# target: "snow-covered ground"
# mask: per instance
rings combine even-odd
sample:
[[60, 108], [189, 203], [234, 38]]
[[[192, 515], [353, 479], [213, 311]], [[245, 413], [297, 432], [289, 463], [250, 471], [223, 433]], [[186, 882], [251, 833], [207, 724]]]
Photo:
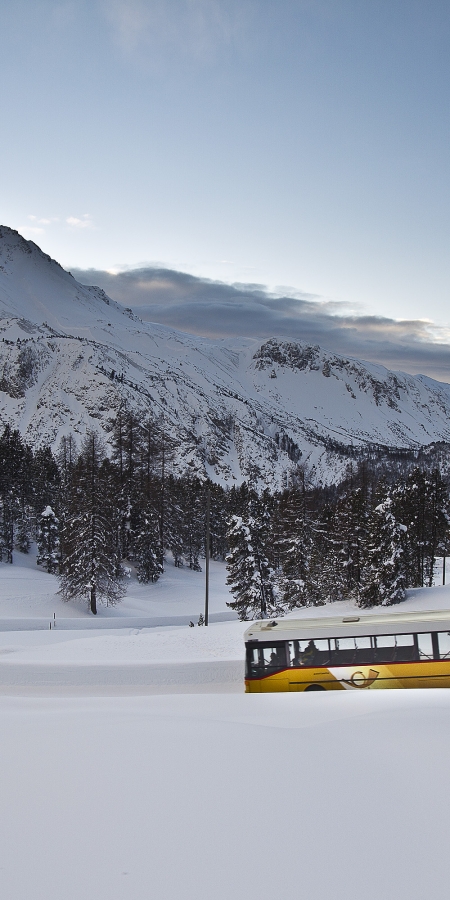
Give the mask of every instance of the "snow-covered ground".
[[[204, 611], [205, 593], [205, 573], [194, 572], [186, 568], [176, 568], [169, 555], [164, 575], [156, 584], [140, 585], [132, 569], [127, 580], [127, 594], [124, 600], [114, 608], [99, 604], [97, 619], [120, 617], [137, 617], [167, 619], [179, 617], [198, 620], [199, 614]], [[56, 577], [36, 568], [36, 547], [32, 545], [29, 555], [14, 551], [14, 565], [0, 564], [0, 619], [8, 617], [38, 617], [53, 618], [54, 612], [58, 619], [79, 617], [94, 620], [86, 603], [64, 602], [58, 594], [59, 584]], [[212, 560], [210, 568], [210, 611], [212, 615], [226, 613], [229, 619], [236, 618], [225, 604], [232, 598], [226, 585], [226, 564]]]
[[277, 897], [347, 900], [420, 900], [429, 896], [445, 897], [448, 884], [448, 821], [450, 714], [450, 692], [428, 690], [305, 695], [202, 695], [112, 698], [0, 698], [2, 737], [0, 744], [0, 787], [2, 803], [0, 826], [0, 896], [13, 900], [265, 900]]
[[[15, 565], [0, 565], [0, 671], [9, 668], [20, 664], [118, 666], [226, 662], [243, 660], [243, 634], [248, 624], [239, 622], [225, 604], [231, 599], [226, 583], [226, 569], [223, 563], [213, 562], [211, 568], [210, 591], [210, 605], [212, 620], [209, 627], [188, 627], [189, 619], [196, 623], [204, 605], [204, 574], [177, 568], [169, 561], [164, 575], [156, 585], [140, 585], [132, 573], [126, 599], [114, 609], [101, 607], [97, 618], [92, 617], [86, 606], [64, 603], [57, 594], [58, 582], [56, 578], [36, 569], [35, 556], [15, 554]], [[410, 590], [402, 609], [450, 608], [450, 586]], [[292, 617], [320, 617], [352, 613], [357, 609], [352, 601], [293, 611]], [[29, 683], [33, 683], [36, 673], [29, 668]]]
[[[36, 570], [33, 558], [17, 555], [14, 566], [0, 565], [0, 799], [0, 896], [13, 900], [268, 900], [280, 896], [333, 900], [419, 900], [430, 895], [445, 896], [447, 885], [447, 796], [449, 791], [450, 691], [439, 690], [243, 695], [243, 622], [215, 621], [207, 628], [163, 624], [171, 618], [197, 617], [203, 606], [204, 575], [170, 567], [157, 585], [139, 586], [132, 577], [127, 598], [116, 610], [106, 609], [96, 621], [82, 607], [65, 606], [56, 594], [57, 580]], [[410, 591], [402, 609], [450, 608], [449, 586]], [[210, 604], [217, 615], [226, 614], [225, 566], [214, 563]], [[350, 603], [297, 611], [294, 615], [334, 615], [355, 609]], [[135, 627], [136, 617], [147, 617], [154, 627]], [[34, 628], [39, 616], [45, 630], [26, 630], [28, 623]], [[56, 612], [56, 628], [47, 628]]]

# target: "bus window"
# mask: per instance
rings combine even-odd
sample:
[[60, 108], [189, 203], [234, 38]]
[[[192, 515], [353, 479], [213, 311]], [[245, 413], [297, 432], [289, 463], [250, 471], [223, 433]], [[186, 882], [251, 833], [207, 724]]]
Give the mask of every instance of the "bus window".
[[388, 635], [378, 636], [376, 639], [377, 650], [376, 657], [376, 662], [403, 662], [414, 661], [417, 657], [417, 653], [413, 634], [401, 634], [397, 635]]
[[247, 657], [248, 663], [248, 671], [250, 676], [258, 677], [260, 667], [259, 656], [259, 647], [248, 647], [247, 649], [248, 653]]
[[332, 639], [330, 642], [332, 654], [332, 661], [333, 665], [351, 665], [355, 661], [356, 653], [356, 646], [354, 637], [350, 638], [346, 638]]
[[395, 635], [378, 635], [376, 638], [376, 655], [375, 659], [377, 663], [391, 662], [395, 660], [396, 656], [396, 644]]
[[324, 666], [328, 665], [330, 657], [329, 650], [329, 643], [327, 639], [315, 639], [313, 640], [298, 640], [289, 642], [289, 659], [290, 665], [294, 667], [307, 666]]
[[421, 661], [432, 660], [434, 657], [432, 643], [432, 637], [430, 633], [422, 634], [419, 633], [417, 636], [419, 652], [419, 658]]
[[396, 636], [396, 649], [395, 662], [407, 662], [416, 660], [417, 656], [415, 645], [414, 636], [413, 634], [401, 634]]
[[438, 634], [439, 651], [439, 655], [440, 659], [450, 659], [450, 632], [442, 632]]
[[275, 645], [263, 645], [261, 649], [263, 666], [265, 671], [269, 670], [282, 669], [286, 667], [286, 651], [285, 644], [281, 642]]
[[370, 636], [359, 636], [357, 637], [333, 639], [330, 643], [332, 651], [332, 659], [334, 665], [371, 664], [374, 662], [374, 656], [373, 643]]
[[360, 664], [372, 664], [374, 661], [373, 639], [369, 636], [365, 636], [363, 637], [356, 637], [355, 642], [356, 652], [355, 663]]

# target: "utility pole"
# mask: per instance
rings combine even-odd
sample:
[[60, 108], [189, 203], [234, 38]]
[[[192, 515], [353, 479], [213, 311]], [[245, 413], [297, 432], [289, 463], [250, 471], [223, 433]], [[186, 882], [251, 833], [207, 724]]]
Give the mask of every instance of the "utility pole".
[[442, 584], [445, 585], [446, 583], [446, 536], [445, 538], [444, 544], [443, 561], [443, 565]]
[[206, 507], [206, 534], [205, 557], [205, 609], [204, 622], [205, 626], [208, 626], [209, 612], [209, 573], [210, 551], [210, 489], [209, 486], [207, 490]]
[[161, 479], [160, 502], [159, 532], [160, 534], [160, 558], [161, 570], [164, 571], [165, 536], [165, 452], [165, 424], [164, 413], [162, 416], [162, 430], [158, 436], [160, 442], [161, 458]]

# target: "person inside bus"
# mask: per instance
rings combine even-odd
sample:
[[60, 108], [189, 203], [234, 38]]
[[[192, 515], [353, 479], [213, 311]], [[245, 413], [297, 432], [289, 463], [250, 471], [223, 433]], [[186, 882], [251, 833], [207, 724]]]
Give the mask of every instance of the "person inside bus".
[[317, 648], [313, 640], [310, 640], [305, 650], [301, 655], [301, 665], [314, 665], [317, 658], [318, 652]]
[[283, 663], [281, 658], [281, 654], [280, 650], [274, 649], [271, 653], [269, 664], [270, 667], [277, 667], [279, 668], [283, 666]]

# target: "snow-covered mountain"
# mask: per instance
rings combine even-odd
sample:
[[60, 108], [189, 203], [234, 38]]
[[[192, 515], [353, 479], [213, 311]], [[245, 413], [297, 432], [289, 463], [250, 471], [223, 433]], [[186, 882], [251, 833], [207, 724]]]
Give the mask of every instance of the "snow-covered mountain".
[[249, 478], [262, 485], [281, 486], [300, 462], [318, 480], [333, 480], [347, 462], [346, 448], [374, 446], [415, 449], [435, 441], [450, 441], [450, 386], [424, 377], [391, 372], [384, 367], [334, 355], [316, 346], [273, 339], [265, 342], [249, 339], [212, 340], [190, 335], [156, 324], [145, 323], [98, 288], [83, 286], [34, 244], [7, 227], [0, 227], [0, 422], [17, 426], [25, 437], [36, 444], [49, 443], [57, 447], [62, 436], [71, 432], [81, 437], [92, 426], [109, 436], [116, 412], [123, 402], [143, 416], [161, 417], [177, 445], [177, 469], [208, 474], [212, 479], [229, 484]]

